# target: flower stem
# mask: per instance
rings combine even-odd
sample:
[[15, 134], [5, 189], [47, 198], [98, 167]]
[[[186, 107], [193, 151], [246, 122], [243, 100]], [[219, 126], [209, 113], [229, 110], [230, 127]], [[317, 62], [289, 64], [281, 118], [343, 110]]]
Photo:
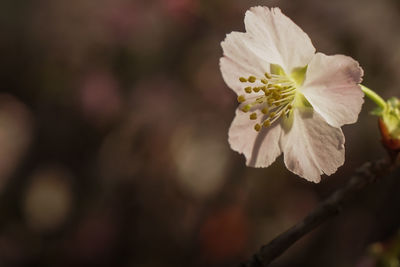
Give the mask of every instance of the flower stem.
[[343, 209], [343, 204], [349, 197], [354, 195], [356, 192], [364, 189], [369, 185], [377, 181], [382, 179], [392, 173], [391, 178], [396, 178], [400, 167], [396, 161], [393, 162], [386, 159], [382, 159], [371, 163], [366, 163], [356, 170], [355, 174], [348, 180], [347, 184], [340, 188], [329, 197], [323, 201], [301, 221], [275, 238], [266, 245], [262, 246], [260, 250], [247, 262], [240, 265], [240, 267], [260, 267], [267, 266], [283, 253], [297, 241], [326, 221], [339, 213]]
[[377, 94], [372, 90], [363, 85], [360, 84], [362, 90], [368, 98], [369, 98], [379, 106], [380, 108], [385, 109], [386, 105], [386, 102]]

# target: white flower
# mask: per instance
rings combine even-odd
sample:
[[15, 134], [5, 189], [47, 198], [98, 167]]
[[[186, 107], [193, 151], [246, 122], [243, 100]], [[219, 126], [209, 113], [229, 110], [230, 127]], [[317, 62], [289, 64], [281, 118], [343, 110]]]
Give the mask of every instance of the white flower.
[[278, 156], [283, 153], [286, 167], [294, 173], [310, 181], [319, 182], [322, 174], [332, 175], [344, 162], [344, 137], [340, 126], [356, 122], [363, 102], [363, 94], [359, 85], [363, 72], [357, 61], [349, 57], [341, 55], [328, 56], [321, 53], [316, 53], [309, 36], [277, 8], [253, 7], [245, 15], [245, 33], [231, 32], [221, 44], [224, 54], [220, 61], [222, 75], [227, 85], [236, 92], [240, 104], [229, 131], [229, 142], [233, 150], [245, 155], [247, 166], [266, 167], [273, 163]]

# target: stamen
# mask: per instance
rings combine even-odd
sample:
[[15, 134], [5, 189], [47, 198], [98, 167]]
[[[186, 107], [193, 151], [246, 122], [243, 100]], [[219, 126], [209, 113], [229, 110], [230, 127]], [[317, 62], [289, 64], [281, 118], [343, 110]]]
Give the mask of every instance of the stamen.
[[265, 107], [260, 111], [264, 114], [268, 114], [268, 110], [269, 111], [267, 107]]
[[248, 80], [250, 83], [254, 83], [256, 81], [256, 77], [254, 76], [250, 76], [248, 79]]
[[269, 116], [272, 120], [275, 116], [277, 114], [275, 113], [277, 112], [271, 112]]
[[288, 95], [292, 95], [294, 90], [296, 89], [292, 89], [287, 91], [282, 91], [281, 94], [283, 96]]
[[264, 121], [263, 124], [263, 125], [265, 128], [270, 126], [271, 124], [270, 120], [268, 119]]
[[244, 95], [240, 95], [237, 97], [237, 101], [240, 103], [242, 103], [246, 101], [246, 100]]
[[257, 120], [259, 114], [265, 115], [264, 121], [255, 124], [253, 128], [257, 131], [260, 131], [262, 127], [268, 127], [281, 118], [289, 115], [291, 109], [293, 109], [292, 104], [294, 100], [297, 88], [296, 83], [289, 77], [284, 74], [273, 74], [266, 72], [263, 77], [258, 77], [251, 75], [247, 78], [241, 77], [238, 79], [242, 82], [256, 83], [252, 86], [248, 86], [244, 87], [245, 94], [258, 93], [263, 90], [262, 96], [258, 94], [248, 97], [244, 95], [240, 95], [236, 98], [240, 104], [249, 100], [251, 100], [241, 107], [242, 112], [248, 112], [253, 109], [254, 110], [249, 116], [249, 120]]
[[247, 87], [243, 89], [245, 90], [245, 92], [250, 94], [252, 92], [252, 88], [251, 87]]
[[276, 99], [278, 100], [273, 101], [273, 104], [280, 105], [282, 105], [291, 101], [293, 99], [282, 98], [280, 99]]
[[257, 114], [256, 113], [252, 113], [250, 116], [250, 120], [256, 120], [257, 118]]
[[243, 112], [247, 112], [251, 109], [251, 105], [250, 104], [246, 104], [248, 105], [245, 105], [242, 109]]

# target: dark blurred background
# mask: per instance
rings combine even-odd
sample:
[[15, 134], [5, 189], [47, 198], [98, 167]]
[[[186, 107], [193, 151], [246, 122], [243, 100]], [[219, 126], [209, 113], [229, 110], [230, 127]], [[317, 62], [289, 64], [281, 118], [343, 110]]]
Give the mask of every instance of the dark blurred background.
[[[364, 84], [386, 97], [399, 96], [400, 72], [400, 0], [344, 0], [332, 1], [310, 0], [253, 1], [223, 0], [1, 0], [0, 5], [0, 256], [0, 266], [132, 266], [145, 267], [178, 266], [234, 266], [248, 258], [263, 244], [302, 218], [322, 200], [347, 181], [355, 168], [364, 162], [386, 156], [380, 144], [376, 118], [368, 114], [374, 106], [367, 100], [357, 124], [343, 127], [346, 137], [346, 162], [337, 173], [317, 184], [309, 183], [286, 170], [281, 157], [268, 169], [245, 168], [244, 158], [229, 148], [226, 135], [237, 105], [235, 95], [223, 82], [217, 63], [222, 54], [220, 43], [232, 30], [244, 31], [243, 18], [246, 10], [254, 5], [278, 6], [309, 34], [318, 51], [328, 54], [346, 54], [359, 61], [365, 72]], [[277, 261], [273, 266], [359, 266], [400, 266], [398, 260], [400, 241], [397, 236], [400, 220], [400, 181], [393, 175], [354, 195], [344, 207], [342, 213], [299, 242]]]

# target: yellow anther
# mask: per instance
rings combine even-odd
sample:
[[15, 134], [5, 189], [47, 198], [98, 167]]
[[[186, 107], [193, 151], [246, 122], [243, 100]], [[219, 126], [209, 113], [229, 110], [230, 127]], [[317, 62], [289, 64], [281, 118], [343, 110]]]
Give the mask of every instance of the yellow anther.
[[257, 132], [261, 130], [261, 125], [257, 123], [254, 127], [254, 128]]
[[241, 82], [247, 82], [247, 79], [243, 77], [240, 77], [239, 80]]
[[246, 101], [246, 100], [244, 95], [240, 95], [237, 97], [237, 101], [240, 103], [242, 103]]
[[275, 86], [272, 84], [268, 84], [267, 87], [269, 89], [273, 88]]
[[270, 74], [266, 72], [265, 75], [265, 76], [267, 79], [271, 79], [272, 78]]
[[264, 91], [266, 96], [269, 96], [271, 93], [271, 91], [267, 89], [267, 90]]
[[268, 81], [266, 79], [262, 79], [261, 82], [264, 84], [268, 84]]
[[265, 107], [260, 111], [264, 114], [268, 114], [268, 110], [269, 111], [267, 107]]
[[267, 91], [267, 87], [265, 86], [261, 86], [263, 87], [260, 87], [262, 91], [266, 92]]
[[275, 117], [276, 116], [276, 112], [271, 112], [269, 116], [271, 119]]
[[251, 108], [251, 105], [248, 104], [244, 106], [243, 107], [241, 110], [244, 112], [248, 112]]
[[264, 121], [263, 124], [264, 127], [269, 127], [271, 124], [269, 120], [268, 119]]
[[287, 107], [288, 110], [291, 110], [293, 108], [292, 105], [289, 104]]
[[251, 87], [248, 87], [244, 88], [244, 91], [247, 93], [251, 93], [252, 92], [252, 88]]
[[254, 87], [253, 90], [254, 92], [258, 92], [262, 89], [259, 87]]
[[269, 98], [267, 101], [268, 105], [270, 105], [271, 106], [275, 100], [273, 98]]
[[282, 90], [283, 88], [281, 85], [277, 84], [275, 84], [274, 87], [278, 90]]
[[254, 83], [256, 81], [256, 77], [254, 76], [249, 76], [248, 80], [250, 83]]
[[252, 113], [251, 115], [250, 113], [250, 120], [256, 120], [257, 118], [257, 114], [256, 113]]

